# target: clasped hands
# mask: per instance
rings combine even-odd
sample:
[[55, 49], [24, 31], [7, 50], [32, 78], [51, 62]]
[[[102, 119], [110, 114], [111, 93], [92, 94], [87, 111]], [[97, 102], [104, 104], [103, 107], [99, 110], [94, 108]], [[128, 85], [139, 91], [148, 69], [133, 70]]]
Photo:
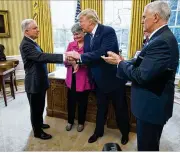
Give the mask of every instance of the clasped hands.
[[77, 62], [75, 61], [80, 59], [80, 54], [78, 52], [74, 51], [70, 51], [65, 53], [65, 57], [67, 62], [68, 63], [72, 65], [74, 69], [74, 72], [72, 73], [76, 73], [78, 71], [79, 67], [80, 66], [76, 63]]
[[80, 54], [78, 52], [74, 51], [68, 51], [70, 52], [66, 52], [65, 55], [66, 59], [68, 62], [75, 61], [80, 59]]
[[[107, 63], [115, 65], [119, 64], [120, 62], [124, 60], [125, 59], [121, 56], [111, 51], [108, 51], [107, 53], [108, 57], [102, 56], [100, 57], [107, 62]], [[78, 52], [74, 51], [70, 51], [65, 53], [67, 61], [71, 63], [71, 62], [75, 62], [75, 61], [80, 59], [80, 54]]]

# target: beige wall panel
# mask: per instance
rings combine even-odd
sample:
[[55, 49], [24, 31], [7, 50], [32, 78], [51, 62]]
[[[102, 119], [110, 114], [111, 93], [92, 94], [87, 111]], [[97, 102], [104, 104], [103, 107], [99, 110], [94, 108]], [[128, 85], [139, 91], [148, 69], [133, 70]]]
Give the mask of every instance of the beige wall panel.
[[24, 19], [28, 18], [32, 18], [32, 1], [30, 0], [0, 0], [0, 10], [8, 10], [9, 12], [9, 21], [10, 37], [8, 38], [0, 38], [0, 44], [3, 44], [5, 47], [5, 52], [6, 56], [13, 55], [19, 55], [19, 46], [22, 39], [21, 25], [21, 21]]

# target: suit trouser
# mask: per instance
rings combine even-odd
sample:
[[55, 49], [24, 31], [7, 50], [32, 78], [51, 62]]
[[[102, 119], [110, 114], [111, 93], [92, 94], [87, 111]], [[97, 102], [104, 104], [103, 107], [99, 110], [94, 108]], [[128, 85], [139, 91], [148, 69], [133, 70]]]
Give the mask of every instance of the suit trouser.
[[77, 92], [74, 90], [68, 89], [68, 104], [67, 102], [68, 110], [68, 123], [73, 124], [74, 124], [74, 121], [76, 109], [76, 102], [78, 105], [78, 124], [84, 125], [86, 117], [87, 108], [88, 98], [89, 91]]
[[31, 122], [34, 133], [38, 133], [42, 131], [41, 127], [43, 123], [43, 115], [45, 104], [45, 98], [46, 90], [42, 91], [38, 93], [27, 93], [28, 101], [29, 99], [30, 108], [30, 112]]
[[112, 92], [108, 93], [103, 93], [98, 87], [96, 92], [97, 100], [97, 108], [96, 123], [95, 134], [99, 136], [102, 136], [104, 133], [104, 125], [106, 120], [109, 101], [111, 98], [115, 113], [117, 125], [121, 132], [123, 136], [128, 136], [129, 130], [129, 121], [128, 112], [128, 108], [126, 100], [125, 86], [122, 86]]
[[78, 124], [84, 125], [86, 118], [87, 107], [89, 91], [77, 92], [76, 89], [76, 76], [74, 72], [72, 75], [72, 78], [71, 89], [68, 89], [68, 99], [67, 103], [68, 113], [68, 123], [73, 124], [74, 124], [74, 121], [76, 109], [76, 103], [78, 103]]
[[160, 138], [161, 136], [164, 125], [150, 124], [152, 123], [145, 122], [141, 120], [137, 119], [137, 137], [138, 151], [159, 151]]

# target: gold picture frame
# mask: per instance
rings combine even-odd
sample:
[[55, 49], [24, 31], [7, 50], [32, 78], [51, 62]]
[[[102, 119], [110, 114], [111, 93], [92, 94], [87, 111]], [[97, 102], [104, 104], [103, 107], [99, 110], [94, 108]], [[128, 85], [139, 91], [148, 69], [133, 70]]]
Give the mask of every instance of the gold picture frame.
[[8, 18], [8, 11], [6, 10], [0, 10], [0, 35], [1, 39], [3, 37], [10, 37], [9, 27]]

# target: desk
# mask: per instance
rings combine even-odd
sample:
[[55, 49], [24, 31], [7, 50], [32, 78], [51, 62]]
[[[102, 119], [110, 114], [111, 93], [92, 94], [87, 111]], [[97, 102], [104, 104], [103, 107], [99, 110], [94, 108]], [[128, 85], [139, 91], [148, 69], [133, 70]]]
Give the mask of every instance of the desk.
[[11, 82], [10, 86], [11, 90], [11, 94], [15, 100], [14, 86], [13, 75], [13, 74], [15, 70], [14, 68], [6, 69], [2, 68], [1, 70], [0, 68], [0, 82], [2, 86], [4, 100], [5, 102], [5, 106], [7, 106], [7, 101], [5, 87], [5, 79], [10, 77], [10, 82]]
[[[46, 107], [47, 114], [48, 116], [61, 118], [66, 119], [67, 119], [67, 88], [65, 84], [66, 70], [66, 68], [63, 68], [59, 70], [51, 73], [49, 75], [50, 87], [47, 92], [47, 109]], [[95, 94], [92, 92], [91, 92], [88, 99], [88, 106], [87, 111], [86, 120], [90, 122], [95, 122], [96, 120], [96, 111], [97, 113], [96, 99]], [[135, 132], [136, 130], [136, 122], [135, 118], [131, 112], [130, 106], [131, 96], [130, 98], [131, 88], [131, 84], [129, 83], [127, 84], [126, 85], [126, 96], [128, 104], [128, 109], [130, 118], [129, 122], [131, 127], [130, 130], [131, 132]], [[114, 111], [112, 104], [109, 105], [107, 120], [107, 127], [110, 128], [117, 128], [116, 123]]]

